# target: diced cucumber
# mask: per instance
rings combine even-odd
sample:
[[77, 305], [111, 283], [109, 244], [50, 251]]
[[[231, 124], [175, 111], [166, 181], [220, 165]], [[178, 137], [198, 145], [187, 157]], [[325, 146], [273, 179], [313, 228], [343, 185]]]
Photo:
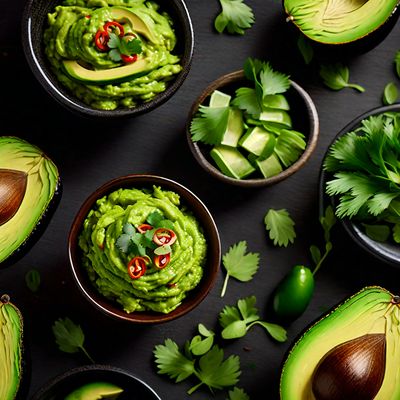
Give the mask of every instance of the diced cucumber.
[[260, 114], [259, 119], [262, 121], [277, 124], [283, 127], [290, 128], [292, 127], [292, 123], [291, 118], [287, 112], [283, 110], [267, 109], [266, 109]]
[[264, 160], [256, 160], [256, 163], [259, 169], [264, 177], [267, 178], [277, 175], [281, 172], [283, 171], [283, 169], [278, 159], [275, 154], [272, 154], [271, 156]]
[[291, 109], [288, 102], [284, 95], [280, 94], [276, 94], [278, 95], [270, 95], [264, 96], [263, 101], [263, 106], [266, 108], [276, 109], [285, 110], [287, 111]]
[[211, 150], [210, 154], [213, 159], [222, 173], [226, 175], [237, 179], [241, 179], [246, 177], [255, 171], [255, 169], [247, 159], [235, 148], [230, 147], [220, 145], [222, 146], [216, 146]]
[[243, 133], [244, 129], [244, 124], [243, 120], [242, 113], [239, 109], [235, 108], [231, 108], [229, 112], [228, 122], [227, 127], [222, 139], [221, 144], [226, 146], [237, 147], [239, 140]]
[[239, 141], [239, 145], [251, 153], [255, 154], [258, 156], [260, 156], [267, 145], [273, 138], [273, 134], [269, 133], [261, 127], [257, 126], [248, 131]]
[[210, 98], [209, 107], [215, 108], [220, 107], [228, 107], [231, 99], [231, 96], [220, 91], [216, 90], [211, 94]]

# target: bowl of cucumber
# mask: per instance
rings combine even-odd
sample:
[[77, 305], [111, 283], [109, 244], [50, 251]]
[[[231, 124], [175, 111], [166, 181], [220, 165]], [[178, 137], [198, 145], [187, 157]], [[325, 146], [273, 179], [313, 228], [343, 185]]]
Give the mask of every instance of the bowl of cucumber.
[[245, 187], [256, 187], [272, 185], [290, 176], [304, 166], [315, 149], [319, 133], [319, 122], [317, 110], [311, 98], [305, 90], [282, 73], [274, 71], [269, 63], [254, 59], [247, 59], [243, 70], [236, 71], [223, 76], [211, 83], [194, 102], [188, 116], [186, 128], [188, 144], [193, 155], [203, 169], [219, 180], [229, 184]]

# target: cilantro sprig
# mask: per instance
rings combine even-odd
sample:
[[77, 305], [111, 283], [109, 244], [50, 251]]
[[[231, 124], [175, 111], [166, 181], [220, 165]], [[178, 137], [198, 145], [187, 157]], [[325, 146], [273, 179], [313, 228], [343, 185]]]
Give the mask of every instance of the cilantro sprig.
[[250, 397], [245, 393], [243, 389], [236, 387], [234, 387], [233, 390], [229, 391], [229, 399], [226, 400], [250, 400]]
[[221, 293], [221, 298], [225, 295], [229, 278], [232, 277], [242, 282], [250, 281], [258, 270], [259, 266], [259, 253], [247, 253], [247, 243], [245, 240], [231, 246], [226, 254], [222, 257], [223, 265], [226, 270], [226, 275]]
[[107, 45], [110, 49], [109, 56], [113, 61], [117, 62], [122, 61], [121, 55], [129, 56], [134, 54], [138, 54], [142, 53], [142, 45], [141, 41], [137, 38], [132, 38], [128, 40], [121, 38], [115, 33], [109, 33], [109, 39]]
[[360, 92], [364, 92], [365, 90], [363, 87], [357, 84], [349, 83], [349, 68], [341, 63], [336, 63], [334, 64], [325, 64], [321, 65], [319, 72], [324, 84], [328, 87], [333, 90], [340, 90], [344, 88], [352, 88], [357, 90]]
[[243, 35], [247, 29], [251, 28], [255, 20], [254, 14], [252, 10], [249, 6], [245, 4], [243, 0], [220, 0], [222, 11], [216, 18], [214, 22], [215, 29], [220, 33], [224, 32], [225, 28], [230, 34], [236, 34]]
[[290, 215], [288, 211], [285, 209], [278, 210], [270, 209], [264, 217], [264, 221], [266, 228], [269, 232], [269, 236], [275, 245], [287, 247], [289, 243], [293, 243], [296, 237], [296, 233], [294, 228], [295, 224]]
[[243, 337], [254, 325], [261, 325], [276, 341], [283, 342], [287, 340], [287, 334], [285, 329], [278, 325], [260, 320], [257, 308], [255, 307], [256, 301], [256, 296], [251, 296], [243, 299], [239, 299], [236, 306], [225, 306], [219, 316], [219, 321], [223, 330], [221, 334], [222, 338], [227, 339], [234, 339]]

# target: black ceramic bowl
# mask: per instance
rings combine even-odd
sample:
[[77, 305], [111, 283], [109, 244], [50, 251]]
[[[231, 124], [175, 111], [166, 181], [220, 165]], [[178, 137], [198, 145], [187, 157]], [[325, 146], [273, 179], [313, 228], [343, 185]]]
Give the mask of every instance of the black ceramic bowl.
[[173, 54], [180, 54], [182, 70], [169, 84], [166, 90], [158, 95], [153, 100], [141, 104], [133, 108], [119, 108], [115, 110], [99, 110], [91, 107], [84, 103], [67, 90], [58, 80], [54, 74], [44, 52], [43, 34], [47, 24], [47, 15], [54, 10], [55, 6], [60, 3], [60, 0], [27, 0], [22, 21], [22, 42], [25, 55], [34, 74], [45, 90], [57, 101], [70, 110], [89, 117], [106, 118], [113, 118], [134, 116], [142, 114], [152, 110], [166, 102], [179, 88], [185, 79], [190, 69], [194, 46], [194, 35], [191, 20], [184, 0], [170, 0], [160, 1], [163, 10], [167, 11], [174, 21], [174, 28], [178, 40]]
[[[86, 298], [99, 310], [112, 317], [122, 320], [140, 324], [151, 324], [165, 322], [175, 319], [187, 313], [197, 306], [207, 295], [215, 283], [220, 266], [221, 250], [219, 235], [214, 220], [206, 207], [197, 196], [183, 186], [167, 178], [149, 175], [130, 175], [118, 178], [108, 182], [91, 194], [83, 204], [74, 220], [69, 234], [68, 245], [69, 257], [73, 275], [80, 289]], [[207, 251], [203, 277], [197, 287], [193, 289], [176, 309], [167, 314], [152, 312], [148, 311], [127, 313], [123, 310], [122, 306], [108, 299], [100, 294], [90, 281], [87, 272], [81, 265], [81, 252], [77, 242], [85, 219], [97, 200], [102, 197], [120, 188], [136, 188], [141, 189], [154, 187], [153, 185], [175, 192], [180, 196], [182, 206], [186, 207], [196, 218], [203, 230], [207, 245]]]
[[[359, 223], [355, 222], [348, 218], [339, 220], [346, 231], [353, 240], [362, 248], [380, 260], [393, 265], [400, 264], [400, 246], [392, 242], [379, 242], [374, 240], [367, 236], [362, 227]], [[371, 116], [381, 114], [390, 111], [400, 112], [400, 104], [393, 104], [395, 105], [386, 106], [373, 109], [359, 116], [343, 128], [335, 137], [331, 143], [323, 159], [325, 159], [329, 151], [330, 146], [339, 138], [360, 126], [362, 120]], [[327, 205], [332, 204], [334, 208], [336, 204], [336, 197], [329, 197], [325, 192], [325, 187], [326, 183], [330, 178], [330, 174], [321, 167], [320, 182], [320, 186], [319, 190], [320, 194], [320, 215], [322, 216]]]
[[232, 95], [239, 86], [249, 86], [249, 81], [245, 79], [243, 71], [239, 70], [229, 74], [225, 75], [214, 81], [203, 91], [193, 104], [188, 117], [186, 126], [187, 140], [192, 154], [203, 169], [214, 177], [226, 183], [243, 187], [258, 187], [271, 185], [283, 180], [290, 176], [302, 168], [309, 159], [316, 147], [319, 133], [319, 120], [317, 110], [311, 98], [305, 90], [295, 82], [291, 81], [291, 86], [288, 92], [285, 94], [291, 107], [291, 115], [295, 129], [304, 133], [306, 137], [307, 145], [305, 150], [297, 161], [277, 175], [269, 178], [262, 178], [236, 179], [225, 175], [217, 168], [209, 155], [211, 147], [198, 142], [193, 142], [191, 138], [190, 127], [192, 120], [199, 108], [213, 92], [217, 89]]
[[63, 400], [68, 394], [84, 385], [89, 383], [102, 381], [114, 384], [122, 388], [125, 391], [117, 398], [120, 400], [131, 400], [136, 398], [142, 400], [162, 400], [153, 389], [139, 378], [127, 371], [115, 367], [103, 365], [90, 365], [73, 369], [55, 378], [49, 382], [32, 397], [32, 400]]

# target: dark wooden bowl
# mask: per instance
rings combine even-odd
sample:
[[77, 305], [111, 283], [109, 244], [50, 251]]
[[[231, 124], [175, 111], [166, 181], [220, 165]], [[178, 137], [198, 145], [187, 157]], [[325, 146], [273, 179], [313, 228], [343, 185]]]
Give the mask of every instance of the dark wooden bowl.
[[[400, 245], [393, 242], [379, 242], [372, 239], [364, 232], [360, 223], [355, 222], [348, 218], [340, 219], [340, 221], [345, 230], [355, 243], [375, 257], [389, 264], [396, 265], [400, 265]], [[330, 148], [335, 141], [344, 135], [360, 126], [362, 120], [374, 115], [381, 114], [385, 112], [400, 112], [400, 104], [395, 104], [387, 106], [375, 108], [363, 114], [356, 118], [343, 128], [335, 137], [331, 143], [324, 157], [324, 161]], [[332, 204], [335, 209], [337, 202], [336, 197], [329, 197], [325, 192], [325, 186], [327, 181], [332, 177], [330, 173], [324, 171], [321, 165], [320, 182], [320, 203], [319, 212], [321, 217], [327, 205]]]
[[[86, 298], [99, 310], [112, 317], [134, 323], [147, 324], [166, 322], [177, 318], [187, 313], [197, 306], [207, 295], [215, 283], [220, 266], [221, 254], [221, 248], [218, 230], [214, 221], [207, 208], [195, 194], [180, 184], [169, 179], [157, 176], [147, 175], [129, 175], [111, 180], [92, 193], [83, 204], [73, 221], [68, 240], [69, 257], [73, 275], [80, 289]], [[190, 292], [180, 305], [174, 310], [167, 314], [152, 312], [140, 312], [126, 313], [119, 304], [108, 299], [100, 294], [90, 281], [86, 271], [81, 264], [81, 252], [77, 242], [84, 220], [98, 199], [120, 188], [150, 188], [154, 185], [175, 192], [180, 196], [182, 203], [195, 216], [203, 230], [207, 243], [207, 254], [203, 277], [198, 286]]]
[[164, 10], [170, 14], [174, 22], [174, 27], [177, 37], [177, 42], [174, 53], [181, 55], [181, 62], [182, 70], [169, 84], [166, 90], [158, 95], [152, 100], [141, 104], [133, 108], [119, 108], [115, 110], [101, 110], [95, 109], [84, 103], [67, 90], [58, 80], [54, 74], [44, 52], [43, 35], [47, 21], [47, 14], [53, 11], [56, 5], [60, 3], [60, 0], [28, 0], [25, 7], [22, 22], [22, 44], [25, 55], [32, 72], [43, 87], [54, 99], [71, 111], [88, 117], [103, 118], [117, 118], [141, 115], [152, 110], [166, 102], [181, 86], [190, 70], [194, 46], [194, 34], [191, 19], [184, 0], [168, 0], [159, 2]]
[[193, 118], [199, 108], [212, 93], [217, 89], [230, 94], [234, 94], [235, 90], [241, 86], [250, 86], [249, 81], [245, 78], [243, 70], [239, 70], [223, 76], [214, 81], [204, 90], [191, 107], [186, 126], [187, 140], [191, 151], [195, 158], [202, 168], [214, 177], [226, 183], [238, 186], [247, 187], [258, 187], [271, 185], [279, 182], [285, 179], [303, 167], [310, 157], [316, 147], [319, 133], [319, 120], [317, 110], [311, 98], [305, 90], [295, 82], [291, 81], [291, 89], [285, 94], [291, 106], [291, 116], [293, 120], [294, 129], [300, 131], [306, 135], [307, 147], [299, 159], [293, 164], [277, 175], [269, 178], [263, 178], [237, 179], [226, 176], [215, 166], [209, 155], [210, 147], [201, 143], [191, 141], [190, 125]]
[[86, 384], [94, 382], [103, 381], [117, 385], [124, 389], [124, 393], [119, 397], [121, 400], [137, 398], [141, 400], [161, 400], [154, 390], [138, 377], [127, 371], [112, 366], [104, 365], [87, 365], [89, 366], [78, 367], [58, 376], [43, 386], [32, 398], [32, 400], [44, 400], [63, 399], [71, 392]]

